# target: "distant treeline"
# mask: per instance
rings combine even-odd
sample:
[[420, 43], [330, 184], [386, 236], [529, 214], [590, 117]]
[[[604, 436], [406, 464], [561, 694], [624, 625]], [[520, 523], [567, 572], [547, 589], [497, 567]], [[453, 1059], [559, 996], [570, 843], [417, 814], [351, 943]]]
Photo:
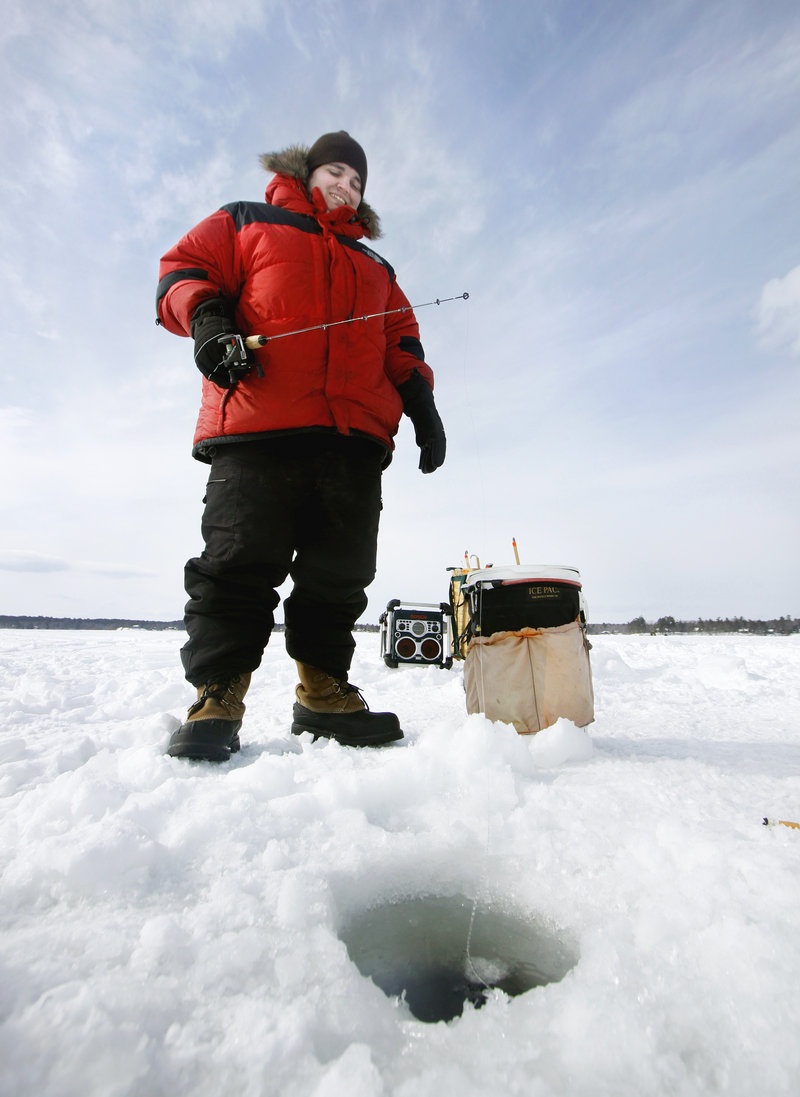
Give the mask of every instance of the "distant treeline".
[[[60, 618], [56, 617], [0, 615], [0, 629], [38, 629], [61, 630], [107, 630], [130, 629], [155, 630], [184, 630], [183, 620], [171, 621], [156, 621], [125, 619], [87, 618]], [[379, 625], [355, 625], [355, 631], [378, 632]], [[275, 625], [275, 631], [283, 631], [284, 625], [280, 623]]]
[[[667, 615], [650, 624], [642, 616], [625, 623], [588, 623], [587, 630], [590, 634], [614, 633], [623, 634], [750, 633], [760, 635], [787, 635], [800, 633], [800, 618], [783, 617], [769, 620], [756, 620], [739, 617], [734, 618], [698, 619], [684, 622]], [[103, 630], [131, 629], [184, 631], [183, 621], [158, 621], [94, 618], [70, 618], [0, 615], [0, 629]], [[356, 624], [356, 632], [379, 632], [378, 624]], [[283, 631], [283, 624], [276, 624], [275, 631]]]
[[592, 634], [610, 633], [625, 634], [679, 634], [696, 633], [711, 634], [740, 633], [789, 635], [800, 632], [800, 618], [782, 617], [777, 619], [761, 620], [746, 619], [742, 617], [707, 619], [700, 618], [688, 621], [676, 620], [673, 616], [660, 617], [655, 623], [649, 623], [642, 617], [638, 617], [625, 624], [597, 623], [589, 623], [587, 631]]
[[184, 629], [183, 621], [151, 621], [120, 619], [112, 619], [60, 618], [56, 617], [0, 615], [0, 628], [71, 630], [113, 630], [127, 628], [137, 628], [147, 630], [155, 630]]

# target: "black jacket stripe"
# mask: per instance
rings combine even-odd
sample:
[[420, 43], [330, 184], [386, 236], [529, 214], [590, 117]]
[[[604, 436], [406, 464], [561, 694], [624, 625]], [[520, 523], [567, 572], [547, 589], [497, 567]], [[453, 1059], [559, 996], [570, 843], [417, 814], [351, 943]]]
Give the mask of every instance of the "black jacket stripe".
[[161, 301], [171, 287], [176, 283], [183, 280], [200, 280], [205, 281], [209, 280], [208, 272], [201, 268], [188, 268], [180, 270], [174, 271], [164, 276], [158, 283], [156, 298], [156, 309], [157, 313]]
[[414, 337], [408, 336], [402, 336], [399, 341], [399, 348], [402, 350], [411, 354], [419, 360], [424, 362], [424, 350], [420, 341]]

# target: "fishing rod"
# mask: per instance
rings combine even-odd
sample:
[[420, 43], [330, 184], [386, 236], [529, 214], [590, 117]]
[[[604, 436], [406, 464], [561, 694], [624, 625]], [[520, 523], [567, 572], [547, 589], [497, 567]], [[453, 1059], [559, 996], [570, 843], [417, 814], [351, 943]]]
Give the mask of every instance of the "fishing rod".
[[[408, 305], [385, 311], [328, 322], [269, 336], [263, 334], [246, 336], [238, 334], [220, 336], [217, 342], [227, 344], [228, 349], [221, 364], [228, 371], [231, 385], [235, 385], [249, 370], [253, 363], [246, 351], [262, 348], [272, 341], [315, 331], [325, 331], [330, 328], [406, 312], [458, 300], [468, 300], [470, 293], [465, 293], [442, 299], [437, 298], [431, 301], [414, 305]], [[264, 376], [261, 364], [256, 362], [256, 371], [259, 377]]]
[[264, 346], [269, 342], [279, 339], [320, 330], [324, 331], [330, 328], [346, 324], [354, 323], [419, 309], [458, 300], [465, 300], [469, 299], [469, 293], [465, 293], [443, 299], [439, 299], [415, 305], [409, 305], [390, 310], [324, 323], [301, 329], [276, 334], [271, 336], [259, 335], [252, 335], [244, 338], [244, 343], [247, 349], [256, 349]]

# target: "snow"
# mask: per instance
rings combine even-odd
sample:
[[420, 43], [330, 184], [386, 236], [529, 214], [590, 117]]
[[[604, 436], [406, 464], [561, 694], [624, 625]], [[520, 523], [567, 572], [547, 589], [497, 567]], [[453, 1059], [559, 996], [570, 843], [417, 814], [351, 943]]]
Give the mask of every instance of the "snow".
[[[377, 634], [360, 634], [352, 675], [373, 707], [398, 711], [406, 740], [383, 750], [361, 751], [287, 734], [295, 671], [277, 635], [251, 688], [240, 753], [222, 767], [167, 758], [162, 751], [192, 697], [178, 664], [179, 633], [0, 631], [2, 958], [0, 969], [0, 1093], [22, 1097], [281, 1095], [285, 1097], [443, 1097], [450, 1094], [599, 1095], [797, 1094], [800, 1090], [800, 830], [762, 826], [762, 817], [797, 821], [800, 814], [800, 637], [596, 635], [592, 655], [597, 717], [588, 734], [563, 721], [532, 738], [465, 712], [461, 669], [383, 667]], [[511, 997], [498, 988], [451, 1020], [428, 1024], [412, 1015], [408, 1000], [389, 996], [350, 959], [360, 944], [412, 968], [422, 960], [407, 930], [409, 909], [435, 920], [462, 911], [443, 932], [454, 955], [483, 980], [502, 975], [517, 949], [552, 969], [551, 980]]]

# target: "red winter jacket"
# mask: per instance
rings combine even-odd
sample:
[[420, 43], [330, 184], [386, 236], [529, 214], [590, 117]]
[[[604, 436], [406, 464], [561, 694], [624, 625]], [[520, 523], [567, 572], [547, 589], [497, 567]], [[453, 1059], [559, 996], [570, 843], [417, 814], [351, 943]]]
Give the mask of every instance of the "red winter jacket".
[[223, 296], [232, 304], [237, 328], [244, 334], [272, 336], [327, 323], [389, 311], [390, 315], [277, 339], [253, 353], [263, 370], [263, 377], [253, 368], [233, 389], [221, 389], [203, 377], [202, 402], [194, 438], [194, 456], [207, 461], [210, 446], [264, 434], [319, 428], [365, 435], [391, 449], [403, 408], [397, 388], [416, 368], [433, 388], [433, 375], [424, 361], [416, 319], [387, 262], [359, 241], [378, 220], [364, 202], [364, 216], [355, 216], [348, 206], [328, 212], [318, 189], [310, 199], [301, 179], [277, 173], [266, 188], [266, 203], [236, 202], [221, 208], [190, 231], [161, 260], [157, 307], [159, 321], [172, 333], [189, 336], [191, 316], [200, 301]]

